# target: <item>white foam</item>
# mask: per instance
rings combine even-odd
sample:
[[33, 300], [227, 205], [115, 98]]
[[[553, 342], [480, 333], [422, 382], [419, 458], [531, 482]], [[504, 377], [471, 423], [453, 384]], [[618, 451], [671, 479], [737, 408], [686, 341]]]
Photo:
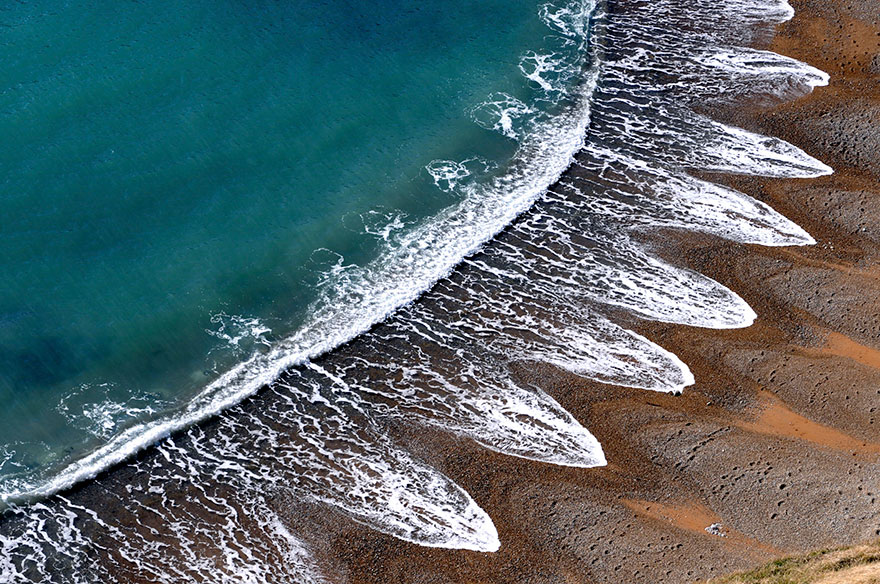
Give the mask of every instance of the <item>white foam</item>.
[[708, 50], [694, 56], [693, 60], [702, 67], [712, 68], [728, 76], [728, 79], [735, 82], [744, 77], [747, 82], [758, 82], [765, 83], [769, 81], [778, 85], [795, 82], [802, 84], [811, 90], [817, 87], [828, 85], [830, 77], [827, 73], [797, 60], [773, 52], [742, 47], [727, 47]]
[[[405, 315], [419, 324], [414, 327], [399, 326], [397, 319], [375, 336], [375, 342], [363, 342], [356, 359], [333, 364], [333, 378], [343, 379], [372, 405], [371, 411], [377, 416], [395, 418], [405, 422], [419, 422], [469, 437], [495, 451], [518, 457], [561, 465], [585, 468], [604, 465], [605, 459], [599, 442], [557, 402], [538, 388], [524, 386], [515, 382], [507, 369], [490, 357], [505, 357], [506, 347], [499, 344], [500, 338], [479, 352], [469, 350], [472, 342], [483, 342], [470, 327], [466, 329], [417, 311]], [[387, 346], [408, 346], [420, 355], [418, 362], [404, 364], [387, 356]], [[489, 322], [479, 322], [477, 328], [490, 327], [495, 335], [516, 342]], [[513, 357], [529, 358], [535, 355], [522, 353]]]
[[[187, 479], [204, 481], [206, 477], [197, 475], [197, 466], [177, 466], [168, 474], [161, 472], [149, 480], [152, 504], [108, 493], [105, 506], [86, 507], [59, 495], [49, 504], [39, 503], [6, 518], [0, 537], [0, 582], [49, 582], [78, 584], [145, 579], [156, 582], [194, 581], [223, 584], [243, 583], [260, 584], [282, 581], [321, 584], [325, 582], [305, 545], [288, 530], [258, 492], [244, 491], [237, 493], [211, 491], [194, 483], [186, 484]], [[165, 496], [167, 486], [181, 486], [188, 491], [190, 505], [197, 507], [196, 513]]]
[[543, 4], [539, 10], [539, 16], [549, 27], [568, 37], [579, 39], [587, 39], [589, 34], [589, 23], [593, 10], [584, 10], [584, 4], [575, 2], [570, 4], [556, 5], [552, 3]]
[[[332, 294], [315, 305], [308, 320], [294, 335], [277, 343], [267, 353], [254, 355], [218, 378], [174, 416], [130, 427], [88, 455], [74, 462], [57, 474], [44, 481], [14, 485], [4, 490], [0, 500], [7, 502], [49, 495], [96, 474], [176, 431], [201, 421], [241, 401], [278, 377], [280, 373], [324, 353], [364, 332], [399, 307], [414, 300], [440, 278], [448, 274], [461, 259], [477, 249], [528, 208], [567, 168], [574, 154], [583, 146], [589, 114], [588, 101], [595, 84], [595, 75], [589, 75], [573, 89], [569, 106], [551, 120], [542, 122], [523, 138], [507, 173], [477, 187], [464, 199], [395, 241], [380, 258], [365, 268], [340, 269], [334, 276], [335, 288]], [[592, 3], [584, 2], [580, 4], [587, 13], [592, 9]]]
[[503, 135], [512, 139], [519, 139], [522, 128], [522, 118], [535, 114], [535, 110], [519, 100], [507, 94], [499, 92], [491, 95], [489, 99], [471, 110], [471, 116], [478, 125], [487, 129], [499, 132]]
[[434, 160], [425, 167], [431, 176], [436, 187], [444, 192], [455, 192], [472, 179], [482, 177], [488, 172], [495, 169], [497, 165], [480, 157], [472, 157], [460, 162], [447, 160]]
[[[596, 301], [626, 308], [651, 320], [716, 329], [731, 329], [751, 326], [756, 318], [755, 312], [735, 293], [711, 279], [696, 272], [671, 266], [667, 263], [652, 257], [622, 241], [612, 254], [596, 254], [600, 257], [582, 259], [581, 281], [592, 281], [603, 286], [583, 287], [584, 293]], [[602, 261], [603, 256], [614, 262]]]
[[605, 148], [587, 146], [592, 159], [588, 164], [585, 157], [577, 164], [591, 172], [601, 172], [600, 159], [614, 174], [616, 184], [603, 192], [596, 187], [596, 182], [575, 178], [567, 180], [561, 196], [577, 195], [578, 203], [597, 215], [612, 217], [626, 217], [637, 230], [660, 226], [702, 231], [739, 242], [773, 246], [789, 246], [812, 245], [816, 241], [799, 226], [775, 211], [769, 206], [733, 189], [678, 172], [667, 170], [640, 160], [629, 159]]
[[64, 396], [56, 407], [57, 411], [63, 415], [71, 425], [96, 437], [107, 439], [113, 436], [123, 426], [134, 421], [144, 419], [169, 408], [171, 404], [155, 395], [141, 394], [130, 395], [123, 401], [118, 399], [119, 391], [114, 384], [83, 384], [75, 390]]
[[280, 400], [268, 414], [271, 419], [297, 431], [293, 434], [276, 432], [266, 422], [266, 416], [249, 416], [240, 433], [255, 433], [265, 439], [283, 442], [283, 446], [265, 454], [258, 465], [247, 452], [240, 452], [240, 446], [231, 443], [220, 452], [222, 460], [240, 459], [241, 464], [257, 469], [254, 484], [273, 484], [293, 489], [302, 496], [332, 505], [356, 520], [385, 533], [426, 546], [496, 552], [500, 544], [496, 530], [491, 520], [466, 492], [448, 478], [395, 447], [364, 423], [362, 400], [347, 382], [319, 365], [310, 364], [306, 375], [297, 375], [278, 385]]
[[520, 61], [520, 69], [525, 77], [537, 84], [540, 88], [547, 92], [561, 92], [564, 88], [564, 84], [550, 77], [548, 79], [548, 73], [554, 74], [559, 71], [562, 60], [561, 56], [554, 53], [546, 54], [540, 54], [530, 50]]
[[358, 226], [353, 230], [359, 233], [364, 233], [372, 236], [386, 243], [393, 237], [407, 228], [412, 222], [409, 218], [406, 213], [381, 207], [377, 207], [366, 212], [358, 214]]
[[[474, 307], [465, 305], [464, 310], [472, 317], [456, 326], [456, 331], [468, 345], [485, 347], [512, 360], [541, 361], [554, 364], [584, 377], [609, 384], [675, 393], [694, 382], [687, 367], [672, 354], [644, 338], [608, 321], [597, 313], [596, 307], [582, 304], [584, 286], [578, 269], [545, 253], [535, 256], [526, 255], [522, 249], [501, 248], [497, 253], [509, 261], [512, 254], [517, 270], [504, 270], [490, 265], [493, 253], [485, 260], [468, 260], [468, 267], [474, 267], [475, 273], [464, 283], [474, 288], [489, 282], [490, 289], [509, 291], [486, 302], [485, 295], [477, 295]], [[546, 272], [547, 267], [560, 267], [560, 272]], [[501, 375], [493, 371], [489, 379], [496, 379]]]
[[248, 339], [255, 343], [267, 346], [271, 344], [267, 337], [272, 332], [270, 328], [258, 318], [238, 315], [229, 315], [224, 312], [212, 314], [210, 321], [217, 328], [205, 330], [208, 334], [222, 340], [228, 345], [235, 348], [239, 348], [244, 340]]
[[[280, 512], [286, 503], [308, 500], [329, 504], [358, 522], [420, 545], [495, 552], [500, 544], [494, 525], [469, 495], [448, 478], [396, 448], [362, 420], [362, 402], [345, 384], [314, 365], [272, 389], [273, 399], [257, 412], [238, 408], [209, 427], [193, 426], [179, 439], [159, 442], [152, 455], [134, 461], [128, 477], [102, 493], [102, 505], [85, 507], [60, 496], [33, 505], [5, 522], [0, 547], [9, 561], [0, 567], [13, 575], [27, 571], [58, 582], [81, 581], [126, 579], [125, 574], [158, 581], [249, 582], [323, 582], [307, 547], [291, 531]], [[97, 549], [102, 560], [91, 569], [84, 569]], [[62, 562], [72, 567], [57, 574]]]
[[714, 139], [706, 142], [703, 151], [697, 151], [691, 163], [692, 167], [713, 171], [738, 173], [780, 178], [812, 178], [833, 174], [833, 169], [809, 155], [802, 150], [781, 139], [759, 135], [743, 129], [719, 123], [700, 116], [693, 120], [694, 124], [711, 127], [711, 134]]

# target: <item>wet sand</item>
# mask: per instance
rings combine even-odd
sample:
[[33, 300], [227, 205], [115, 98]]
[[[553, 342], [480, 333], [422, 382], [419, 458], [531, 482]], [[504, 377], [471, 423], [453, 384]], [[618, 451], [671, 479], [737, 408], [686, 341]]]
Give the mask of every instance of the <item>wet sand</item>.
[[757, 324], [745, 330], [715, 331], [644, 322], [622, 314], [618, 320], [680, 356], [692, 369], [698, 382], [680, 397], [593, 384], [550, 367], [521, 369], [518, 376], [541, 386], [599, 438], [609, 461], [608, 467], [587, 470], [556, 467], [494, 454], [469, 441], [419, 429], [398, 437], [417, 455], [464, 487], [495, 521], [503, 545], [499, 553], [489, 554], [424, 548], [387, 537], [321, 510], [305, 509], [292, 522], [320, 526], [310, 548], [337, 572], [328, 574], [351, 583], [472, 583], [693, 582], [752, 567], [779, 556], [826, 546], [851, 544], [880, 537], [880, 140], [880, 0], [839, 1], [793, 0], [796, 19], [780, 27], [770, 49], [803, 60], [832, 74], [831, 84], [798, 101], [770, 108], [758, 106], [715, 114], [746, 128], [785, 139], [836, 168], [833, 176], [805, 181], [726, 177], [727, 183], [767, 203], [806, 228], [819, 242], [813, 247], [776, 249], [736, 244], [695, 234], [665, 233], [650, 242], [663, 257], [706, 274], [739, 293], [759, 314]]

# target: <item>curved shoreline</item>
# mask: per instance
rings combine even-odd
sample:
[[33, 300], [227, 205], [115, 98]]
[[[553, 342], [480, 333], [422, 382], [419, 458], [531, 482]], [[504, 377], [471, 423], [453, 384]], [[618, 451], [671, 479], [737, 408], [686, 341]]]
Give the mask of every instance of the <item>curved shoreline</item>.
[[[166, 437], [210, 418], [246, 399], [277, 379], [286, 371], [327, 353], [359, 336], [403, 306], [415, 300], [528, 209], [570, 166], [574, 154], [582, 148], [589, 116], [589, 103], [596, 77], [588, 73], [577, 82], [566, 108], [552, 119], [539, 124], [521, 142], [510, 164], [510, 173], [496, 178], [460, 203], [446, 209], [405, 237], [397, 247], [386, 250], [377, 261], [363, 268], [353, 285], [351, 280], [341, 282], [332, 301], [322, 297], [310, 320], [291, 336], [277, 343], [265, 354], [257, 354], [219, 377], [191, 400], [183, 409], [167, 417], [130, 427], [44, 481], [25, 485], [0, 494], [0, 507], [31, 502], [65, 490], [122, 462]], [[549, 27], [568, 37], [588, 43], [586, 26], [567, 28], [565, 21], [545, 8], [541, 15]], [[574, 20], [590, 19], [595, 6], [592, 0], [575, 0], [567, 9], [574, 7]], [[584, 49], [583, 58], [588, 60], [591, 49]]]

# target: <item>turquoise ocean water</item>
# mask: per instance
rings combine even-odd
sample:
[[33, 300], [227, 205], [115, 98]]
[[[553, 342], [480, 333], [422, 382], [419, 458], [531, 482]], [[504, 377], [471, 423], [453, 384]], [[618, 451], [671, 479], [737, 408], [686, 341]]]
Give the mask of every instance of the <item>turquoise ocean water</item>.
[[526, 78], [540, 63], [521, 69], [523, 55], [550, 42], [538, 1], [520, 0], [470, 2], [224, 1], [94, 2], [77, 0], [16, 3], [0, 9], [0, 278], [0, 477], [4, 492], [48, 476], [132, 426], [182, 408], [225, 371], [301, 329], [339, 266], [365, 266], [382, 254], [388, 237], [423, 223], [457, 201], [426, 167], [436, 160], [467, 161], [491, 174], [503, 172], [518, 147], [509, 125], [490, 130], [497, 108], [481, 106], [486, 100], [551, 108], [544, 86]]

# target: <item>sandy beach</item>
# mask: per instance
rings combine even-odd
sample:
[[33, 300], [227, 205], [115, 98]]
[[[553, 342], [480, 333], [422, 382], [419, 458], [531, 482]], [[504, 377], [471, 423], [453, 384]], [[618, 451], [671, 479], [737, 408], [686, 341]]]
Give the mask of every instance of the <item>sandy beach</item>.
[[321, 511], [304, 511], [295, 523], [326, 525], [325, 537], [309, 543], [340, 572], [335, 575], [350, 583], [519, 582], [531, 584], [605, 582], [696, 582], [754, 566], [785, 554], [880, 538], [880, 273], [876, 263], [880, 253], [880, 2], [792, 0], [796, 18], [780, 27], [769, 49], [811, 64], [831, 74], [831, 84], [795, 102], [769, 107], [759, 104], [711, 114], [750, 130], [786, 139], [836, 169], [834, 175], [818, 179], [786, 181], [726, 176], [726, 183], [770, 205], [808, 230], [819, 243], [803, 248], [765, 248], [680, 232], [655, 234], [649, 243], [663, 258], [704, 273], [740, 294], [758, 313], [756, 325], [743, 330], [719, 331], [650, 323], [621, 314], [619, 321], [680, 356], [692, 369], [698, 382], [678, 396], [597, 385], [552, 368], [522, 368], [517, 375], [545, 389], [600, 439], [610, 464], [602, 469], [566, 469], [495, 454], [466, 440], [420, 430], [397, 430], [406, 446], [465, 488], [494, 519], [503, 546], [492, 554], [423, 548], [388, 537]]

